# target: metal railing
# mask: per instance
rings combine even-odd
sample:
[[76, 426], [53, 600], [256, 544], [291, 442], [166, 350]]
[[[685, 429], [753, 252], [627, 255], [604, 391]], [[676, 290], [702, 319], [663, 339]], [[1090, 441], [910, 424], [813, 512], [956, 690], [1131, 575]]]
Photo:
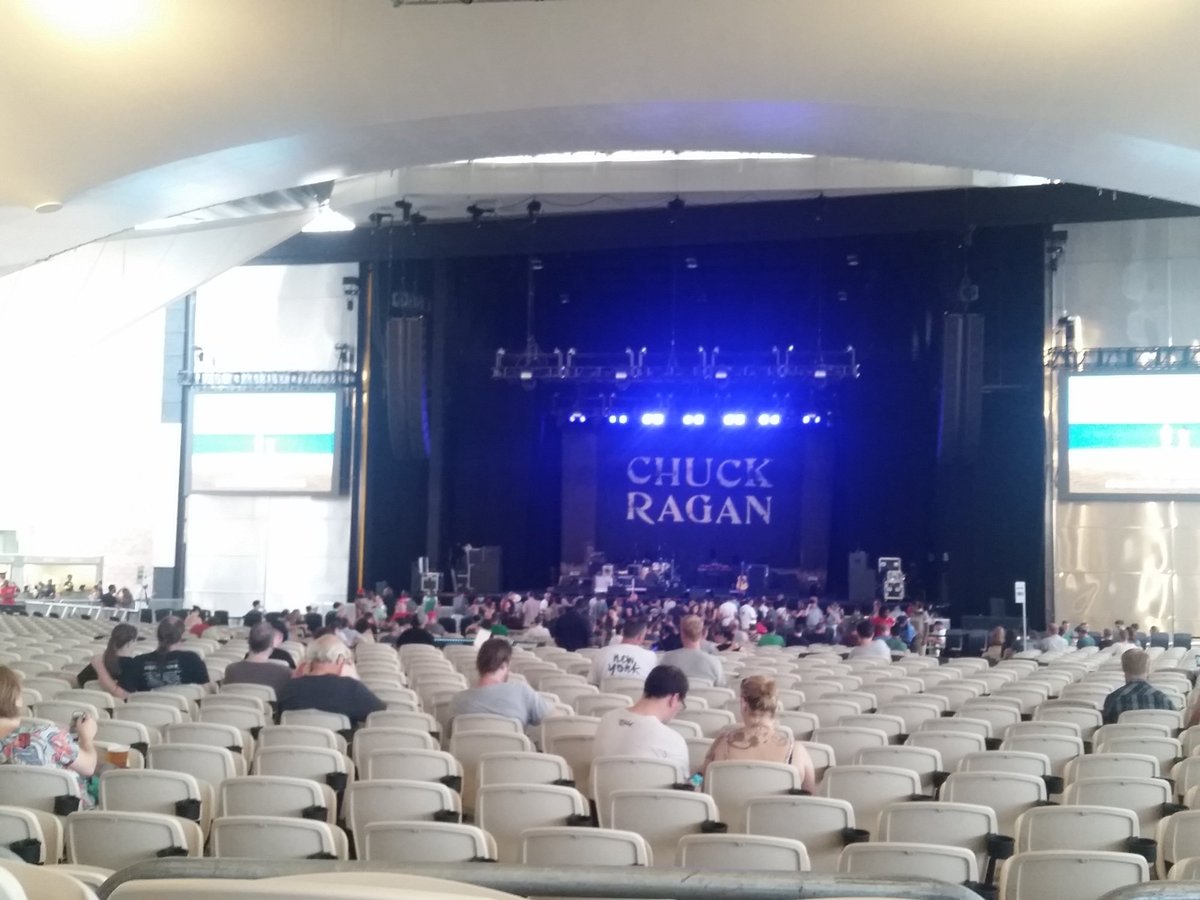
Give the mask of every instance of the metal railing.
[[[903, 900], [979, 900], [978, 895], [962, 886], [920, 878], [871, 879], [853, 876], [701, 871], [671, 868], [609, 867], [573, 867], [553, 868], [483, 863], [402, 865], [383, 862], [339, 861], [166, 858], [130, 866], [115, 873], [98, 891], [99, 900], [106, 900], [120, 884], [150, 879], [195, 878], [259, 879], [322, 872], [373, 872], [441, 878], [526, 897], [627, 898], [634, 900], [670, 897], [674, 900], [794, 900], [815, 898], [876, 897]], [[1162, 895], [1158, 900], [1182, 900], [1185, 894]]]
[[1164, 881], [1119, 888], [1105, 894], [1100, 900], [1196, 900], [1200, 895], [1200, 881]]

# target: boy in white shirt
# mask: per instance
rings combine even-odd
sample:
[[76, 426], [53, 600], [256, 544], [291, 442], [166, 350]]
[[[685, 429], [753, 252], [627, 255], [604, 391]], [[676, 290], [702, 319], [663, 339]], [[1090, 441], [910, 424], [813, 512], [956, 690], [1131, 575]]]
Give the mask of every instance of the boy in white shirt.
[[685, 739], [667, 725], [683, 707], [688, 688], [688, 678], [679, 668], [660, 664], [647, 674], [643, 697], [629, 708], [612, 710], [602, 716], [594, 737], [593, 757], [629, 756], [667, 760], [676, 764], [682, 777], [686, 777], [690, 769], [688, 749]]

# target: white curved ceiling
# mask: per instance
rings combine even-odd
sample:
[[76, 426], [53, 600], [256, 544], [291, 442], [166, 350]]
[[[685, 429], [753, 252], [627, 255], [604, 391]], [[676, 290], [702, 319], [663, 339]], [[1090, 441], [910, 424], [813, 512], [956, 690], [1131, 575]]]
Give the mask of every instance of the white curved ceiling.
[[[783, 151], [1022, 173], [1200, 203], [1200, 124], [1192, 88], [1200, 69], [1193, 38], [1200, 32], [1200, 5], [1191, 0], [1007, 0], [1003, 3], [914, 0], [594, 0], [400, 6], [382, 0], [12, 0], [0, 7], [0, 118], [0, 268], [8, 268], [169, 214], [304, 183], [466, 158], [586, 149], [657, 148]], [[61, 212], [38, 216], [32, 207], [51, 200], [65, 204]]]

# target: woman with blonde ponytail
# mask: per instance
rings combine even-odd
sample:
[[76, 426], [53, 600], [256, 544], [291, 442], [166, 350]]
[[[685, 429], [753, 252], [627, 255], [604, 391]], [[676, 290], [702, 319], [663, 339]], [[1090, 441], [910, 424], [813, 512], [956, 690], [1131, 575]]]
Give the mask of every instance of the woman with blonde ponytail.
[[816, 786], [815, 769], [811, 759], [803, 747], [797, 744], [789, 733], [777, 727], [776, 718], [779, 703], [776, 682], [768, 676], [756, 675], [741, 681], [741, 699], [740, 706], [742, 723], [725, 729], [716, 736], [701, 768], [701, 775], [705, 774], [710, 763], [727, 760], [787, 763], [795, 767], [800, 775], [803, 789], [812, 792]]

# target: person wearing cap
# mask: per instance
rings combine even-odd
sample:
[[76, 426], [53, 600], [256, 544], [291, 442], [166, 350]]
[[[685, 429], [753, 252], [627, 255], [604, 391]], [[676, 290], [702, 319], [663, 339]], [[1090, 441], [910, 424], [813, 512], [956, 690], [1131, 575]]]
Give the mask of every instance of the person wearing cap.
[[303, 673], [292, 679], [278, 694], [278, 711], [313, 709], [346, 715], [356, 726], [364, 721], [370, 713], [386, 709], [385, 704], [359, 680], [353, 665], [351, 650], [336, 635], [325, 635], [309, 644]]

